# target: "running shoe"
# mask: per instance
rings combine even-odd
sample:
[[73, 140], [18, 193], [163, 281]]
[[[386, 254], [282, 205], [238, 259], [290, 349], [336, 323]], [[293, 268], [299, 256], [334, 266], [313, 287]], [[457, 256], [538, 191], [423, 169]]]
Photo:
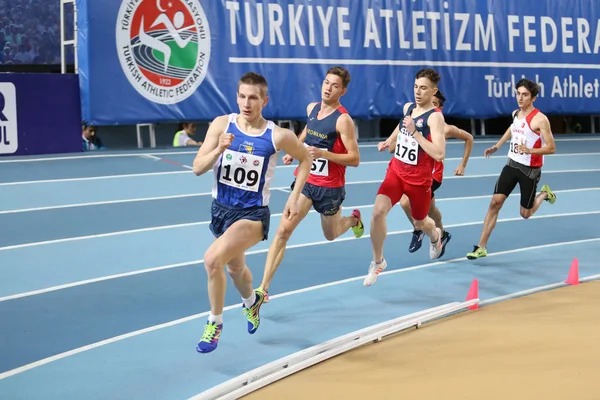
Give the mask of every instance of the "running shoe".
[[412, 235], [412, 239], [410, 244], [409, 247], [409, 252], [411, 253], [415, 252], [421, 248], [423, 237], [424, 239], [424, 232], [420, 230], [414, 230]]
[[385, 259], [380, 263], [379, 264], [374, 261], [372, 261], [369, 268], [368, 273], [364, 280], [364, 286], [370, 286], [375, 283], [379, 274], [387, 267], [387, 263]]
[[480, 258], [487, 256], [487, 252], [486, 248], [482, 247], [480, 247], [476, 245], [477, 246], [474, 246], [473, 252], [467, 254], [466, 257], [470, 260], [472, 260]]
[[256, 299], [254, 303], [250, 308], [246, 308], [244, 304], [243, 309], [243, 313], [246, 315], [248, 323], [248, 333], [254, 334], [258, 328], [260, 324], [260, 316], [259, 314], [260, 308], [264, 302], [265, 296], [264, 292], [260, 287], [254, 291], [256, 295]]
[[364, 225], [362, 221], [360, 210], [356, 209], [354, 209], [351, 214], [353, 216], [358, 219], [358, 221], [357, 225], [353, 226], [352, 229], [353, 232], [355, 237], [358, 238], [362, 237], [364, 233]]
[[442, 234], [440, 228], [436, 228], [438, 235], [437, 241], [435, 242], [430, 243], [430, 259], [438, 259], [441, 255], [444, 250], [445, 245], [442, 242]]
[[451, 239], [451, 236], [449, 232], [445, 230], [442, 236], [442, 251], [440, 255], [440, 259], [445, 253], [446, 246]]
[[207, 353], [211, 352], [217, 348], [218, 342], [223, 328], [223, 324], [216, 325], [216, 322], [207, 321], [202, 338], [201, 338], [196, 347], [196, 350], [200, 353]]
[[548, 185], [547, 186], [546, 184], [542, 186], [541, 191], [547, 193], [547, 196], [546, 201], [553, 205], [556, 200], [556, 196], [554, 192], [550, 189]]

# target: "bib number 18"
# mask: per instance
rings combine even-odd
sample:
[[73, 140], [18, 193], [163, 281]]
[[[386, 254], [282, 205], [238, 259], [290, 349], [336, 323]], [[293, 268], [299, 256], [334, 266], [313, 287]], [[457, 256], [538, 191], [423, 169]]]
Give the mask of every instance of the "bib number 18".
[[521, 155], [525, 153], [520, 152], [517, 150], [517, 146], [520, 144], [515, 142], [510, 142], [510, 151], [516, 154], [517, 154]]

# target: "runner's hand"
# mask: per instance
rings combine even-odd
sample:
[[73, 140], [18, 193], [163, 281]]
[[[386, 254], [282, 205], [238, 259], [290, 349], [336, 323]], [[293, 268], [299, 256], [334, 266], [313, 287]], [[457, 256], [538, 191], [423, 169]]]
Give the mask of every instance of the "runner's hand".
[[230, 133], [222, 133], [219, 138], [219, 142], [218, 147], [221, 152], [224, 152], [226, 149], [230, 147], [234, 138], [234, 135]]

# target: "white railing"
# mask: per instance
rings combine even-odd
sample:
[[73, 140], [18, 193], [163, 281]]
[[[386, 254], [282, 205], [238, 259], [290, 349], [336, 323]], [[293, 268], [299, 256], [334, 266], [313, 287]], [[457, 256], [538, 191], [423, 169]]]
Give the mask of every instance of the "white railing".
[[[74, 59], [74, 63], [75, 73], [78, 73], [77, 41], [77, 13], [76, 0], [60, 0], [60, 32], [61, 54], [61, 73], [66, 74], [66, 54], [65, 47], [70, 45], [73, 46]], [[73, 39], [67, 40], [65, 38], [65, 4], [72, 4], [73, 8]]]
[[296, 372], [370, 342], [381, 340], [385, 337], [413, 327], [420, 327], [422, 323], [453, 314], [479, 304], [479, 298], [463, 302], [455, 302], [422, 311], [378, 324], [331, 340], [285, 357], [241, 375], [190, 398], [189, 400], [210, 400], [217, 399], [222, 400], [237, 399]]

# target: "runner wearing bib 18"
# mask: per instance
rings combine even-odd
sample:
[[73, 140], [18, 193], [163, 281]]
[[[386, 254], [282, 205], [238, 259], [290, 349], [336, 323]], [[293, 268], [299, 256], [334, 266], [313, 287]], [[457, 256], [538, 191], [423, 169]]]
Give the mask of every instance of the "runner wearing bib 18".
[[[332, 67], [328, 71], [322, 85], [322, 101], [309, 104], [307, 108], [308, 121], [300, 137], [313, 159], [311, 170], [299, 200], [299, 211], [296, 217], [290, 220], [282, 219], [267, 256], [263, 280], [260, 288], [266, 293], [276, 271], [282, 260], [286, 245], [292, 233], [312, 207], [321, 215], [321, 223], [324, 235], [327, 240], [333, 240], [342, 235], [351, 228], [356, 238], [362, 237], [364, 230], [360, 212], [357, 208], [348, 216], [342, 217], [342, 204], [345, 198], [345, 172], [347, 166], [358, 167], [360, 159], [359, 150], [353, 120], [340, 102], [340, 98], [346, 93], [350, 77], [349, 71], [341, 67]], [[284, 164], [290, 164], [293, 160], [293, 156], [289, 154], [283, 157]], [[293, 190], [297, 184], [296, 180], [292, 185]], [[294, 174], [299, 174], [297, 169]]]
[[510, 139], [507, 164], [503, 168], [494, 188], [494, 193], [485, 218], [479, 242], [467, 256], [468, 260], [487, 256], [487, 243], [495, 226], [499, 211], [518, 183], [520, 190], [520, 215], [526, 219], [533, 215], [545, 200], [552, 204], [556, 201], [556, 196], [547, 184], [542, 186], [540, 193], [536, 197], [537, 186], [540, 180], [544, 154], [555, 154], [556, 147], [548, 118], [537, 109], [533, 105], [539, 91], [539, 86], [533, 81], [526, 79], [521, 79], [516, 85], [516, 97], [519, 108], [513, 114], [513, 122], [499, 141], [493, 146], [485, 150], [484, 155], [488, 157], [499, 149], [504, 143]]
[[379, 273], [387, 267], [387, 263], [383, 256], [384, 241], [387, 234], [386, 217], [393, 206], [405, 195], [409, 198], [411, 209], [411, 215], [415, 222], [415, 228], [424, 232], [430, 238], [430, 259], [438, 259], [446, 247], [442, 239], [442, 232], [428, 215], [431, 199], [432, 173], [435, 161], [443, 161], [445, 153], [444, 119], [441, 113], [436, 110], [432, 102], [433, 97], [436, 92], [440, 77], [436, 71], [428, 68], [419, 71], [415, 77], [414, 87], [415, 103], [406, 103], [403, 108], [403, 119], [385, 142], [378, 143], [379, 152], [391, 147], [394, 142], [393, 157], [389, 164], [386, 175], [376, 196], [371, 223], [371, 237], [373, 256], [363, 285], [370, 286], [375, 282]]
[[273, 177], [279, 149], [299, 159], [297, 187], [290, 195], [284, 210], [282, 219], [294, 218], [298, 211], [298, 199], [310, 171], [311, 159], [307, 150], [292, 131], [280, 128], [271, 121], [266, 121], [262, 116], [262, 110], [268, 100], [268, 88], [266, 80], [260, 75], [251, 72], [244, 75], [239, 81], [237, 97], [240, 114], [233, 114], [217, 117], [210, 126], [205, 139], [193, 163], [193, 171], [197, 176], [212, 170], [214, 175], [213, 200], [211, 208], [211, 221], [209, 228], [216, 239], [204, 253], [204, 264], [208, 278], [208, 292], [211, 308], [203, 334], [195, 349], [202, 354], [216, 350], [223, 327], [223, 311], [227, 279], [224, 270], [225, 266], [242, 298], [244, 312], [247, 318], [247, 329], [251, 335], [258, 329], [260, 322], [259, 312], [265, 296], [261, 290], [253, 290], [252, 275], [245, 262], [245, 251], [268, 237], [270, 217], [269, 203], [270, 197], [269, 185]]

